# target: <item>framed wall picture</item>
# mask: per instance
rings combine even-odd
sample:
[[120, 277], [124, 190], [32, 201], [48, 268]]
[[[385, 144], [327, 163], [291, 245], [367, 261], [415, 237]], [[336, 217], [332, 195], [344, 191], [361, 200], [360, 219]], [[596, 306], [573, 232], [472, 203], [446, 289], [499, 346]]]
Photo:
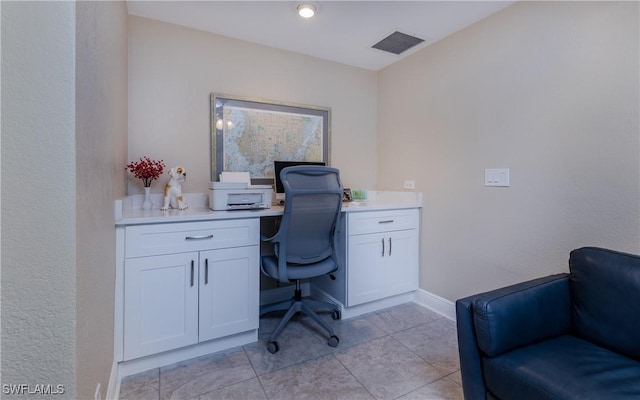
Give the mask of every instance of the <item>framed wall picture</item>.
[[273, 182], [273, 161], [321, 161], [329, 165], [331, 108], [296, 104], [211, 93], [211, 181], [218, 181], [221, 171], [240, 172], [249, 172], [253, 183], [262, 184], [269, 184]]
[[350, 188], [344, 188], [343, 191], [343, 199], [342, 197], [343, 202], [351, 202], [352, 200], [352, 193]]

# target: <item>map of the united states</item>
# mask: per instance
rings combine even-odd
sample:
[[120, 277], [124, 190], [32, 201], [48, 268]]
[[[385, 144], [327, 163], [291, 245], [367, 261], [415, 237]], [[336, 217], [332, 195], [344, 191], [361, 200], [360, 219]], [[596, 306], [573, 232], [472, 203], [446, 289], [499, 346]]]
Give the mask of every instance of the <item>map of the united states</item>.
[[323, 123], [322, 117], [281, 112], [266, 111], [236, 107], [226, 107], [224, 111], [224, 171], [248, 171], [252, 177], [273, 177], [273, 160], [290, 161], [315, 161], [322, 160], [322, 153], [323, 145], [322, 141]]

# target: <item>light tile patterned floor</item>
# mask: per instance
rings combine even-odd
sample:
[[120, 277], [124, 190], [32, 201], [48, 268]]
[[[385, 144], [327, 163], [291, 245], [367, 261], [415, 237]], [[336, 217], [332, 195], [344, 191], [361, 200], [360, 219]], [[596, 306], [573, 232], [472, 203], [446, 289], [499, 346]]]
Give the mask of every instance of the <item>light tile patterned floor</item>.
[[280, 319], [277, 313], [263, 317], [260, 323], [260, 341], [240, 347], [151, 370], [122, 379], [120, 400], [211, 399], [390, 399], [410, 400], [463, 399], [455, 326], [453, 322], [414, 303], [408, 303], [350, 319], [333, 321], [328, 314], [324, 315], [340, 339], [339, 347], [333, 348], [326, 344], [327, 338], [315, 323], [306, 317], [297, 318], [286, 327], [278, 340], [280, 351], [271, 355], [266, 349], [266, 341]]

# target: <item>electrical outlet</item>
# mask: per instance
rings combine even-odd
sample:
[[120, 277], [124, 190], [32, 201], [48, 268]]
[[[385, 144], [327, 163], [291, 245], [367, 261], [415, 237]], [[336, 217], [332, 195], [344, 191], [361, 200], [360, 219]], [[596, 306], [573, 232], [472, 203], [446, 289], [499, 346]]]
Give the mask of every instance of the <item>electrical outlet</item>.
[[404, 183], [404, 189], [410, 190], [414, 190], [415, 188], [415, 181], [413, 180], [405, 180]]

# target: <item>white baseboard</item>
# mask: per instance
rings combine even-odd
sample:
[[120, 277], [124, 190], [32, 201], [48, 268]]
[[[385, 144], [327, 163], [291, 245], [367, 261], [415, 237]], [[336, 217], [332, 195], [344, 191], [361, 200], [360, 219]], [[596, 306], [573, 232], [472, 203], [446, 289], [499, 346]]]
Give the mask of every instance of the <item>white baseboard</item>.
[[120, 380], [118, 374], [118, 363], [114, 360], [112, 366], [106, 393], [106, 400], [118, 400], [119, 396], [120, 386]]
[[343, 312], [343, 319], [353, 318], [361, 315], [385, 309], [391, 307], [410, 302], [415, 302], [415, 292], [405, 293], [372, 301], [362, 304], [346, 308]]
[[455, 310], [455, 303], [429, 292], [419, 288], [416, 292], [416, 297], [415, 302], [441, 315], [450, 320], [455, 321], [456, 317]]
[[322, 300], [333, 302], [340, 305], [342, 309], [342, 318], [346, 319], [397, 305], [408, 302], [414, 302], [437, 313], [450, 320], [455, 321], [455, 303], [422, 289], [417, 289], [416, 291], [390, 297], [356, 306], [350, 307], [345, 309], [340, 302], [322, 290], [314, 287], [314, 292], [317, 297]]
[[326, 292], [321, 289], [314, 287], [314, 296], [321, 300], [327, 301], [338, 305], [341, 311], [341, 319], [349, 319], [368, 313], [405, 303], [415, 301], [415, 292], [410, 292], [385, 298], [346, 308], [342, 303]]

